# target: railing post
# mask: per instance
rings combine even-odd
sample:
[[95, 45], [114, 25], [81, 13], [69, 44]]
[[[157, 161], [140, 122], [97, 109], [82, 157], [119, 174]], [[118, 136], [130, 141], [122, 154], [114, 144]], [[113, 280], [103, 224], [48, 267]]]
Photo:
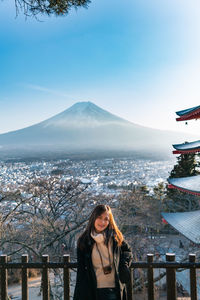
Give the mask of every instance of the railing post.
[[130, 300], [134, 300], [133, 293], [133, 269], [134, 268], [130, 267], [130, 281], [127, 286], [127, 299]]
[[42, 274], [42, 286], [43, 300], [49, 300], [50, 297], [48, 296], [50, 295], [49, 288], [49, 270], [47, 264], [49, 261], [49, 256], [47, 255], [42, 255], [42, 261], [43, 265]]
[[24, 254], [23, 256], [22, 254], [21, 260], [23, 264], [22, 269], [22, 300], [27, 300], [29, 299], [28, 290], [28, 270], [25, 265], [27, 262], [28, 264], [28, 255]]
[[[176, 288], [176, 269], [174, 268], [166, 268], [166, 274], [167, 292], [167, 300], [176, 300], [176, 293], [177, 295]], [[166, 253], [166, 261], [169, 262], [175, 262], [175, 254], [170, 253]]]
[[[64, 291], [64, 300], [70, 300], [70, 271], [68, 266], [66, 265], [64, 265], [63, 275]], [[63, 255], [63, 260], [64, 264], [68, 264], [70, 261], [70, 255]]]
[[8, 298], [8, 283], [7, 279], [8, 279], [7, 273], [7, 269], [5, 268], [4, 264], [7, 263], [7, 255], [1, 255], [0, 257], [0, 261], [2, 265], [1, 266], [1, 297], [0, 299], [3, 300], [7, 300]]
[[[196, 273], [196, 269], [192, 267], [190, 269], [190, 288], [191, 300], [197, 300], [197, 288]], [[191, 263], [195, 263], [196, 261], [196, 255], [194, 254], [189, 254], [189, 262]]]
[[154, 282], [153, 269], [151, 265], [152, 262], [153, 264], [153, 254], [147, 254], [148, 270], [148, 275], [147, 273], [148, 277], [148, 300], [154, 300]]

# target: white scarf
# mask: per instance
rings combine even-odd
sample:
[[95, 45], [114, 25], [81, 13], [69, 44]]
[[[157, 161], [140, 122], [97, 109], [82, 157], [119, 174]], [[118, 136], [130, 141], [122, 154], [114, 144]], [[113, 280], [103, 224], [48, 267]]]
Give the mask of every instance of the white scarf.
[[[92, 262], [96, 276], [97, 282], [97, 287], [100, 288], [111, 288], [115, 287], [115, 271], [113, 263], [112, 244], [112, 240], [109, 241], [109, 250], [105, 243], [106, 235], [105, 237], [105, 232], [101, 233], [97, 233], [95, 231], [91, 232], [91, 234], [92, 239], [93, 238], [95, 242], [94, 246], [92, 250]], [[110, 274], [104, 274], [102, 267], [102, 265], [97, 247], [98, 247], [101, 253], [104, 265], [109, 265], [111, 262], [112, 266], [112, 270]], [[110, 255], [110, 260], [109, 257], [109, 253]]]
[[106, 234], [102, 233], [91, 232], [91, 236], [95, 241], [95, 242], [99, 244], [100, 243], [105, 242], [105, 235]]

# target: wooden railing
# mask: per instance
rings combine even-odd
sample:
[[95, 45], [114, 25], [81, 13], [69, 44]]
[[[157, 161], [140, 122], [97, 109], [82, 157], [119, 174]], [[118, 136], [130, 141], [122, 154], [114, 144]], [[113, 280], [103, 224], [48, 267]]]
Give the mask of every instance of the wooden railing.
[[[8, 300], [8, 269], [21, 269], [21, 300], [29, 300], [28, 289], [28, 269], [42, 269], [42, 300], [50, 300], [49, 271], [51, 269], [63, 269], [63, 300], [70, 300], [70, 268], [77, 268], [77, 263], [70, 262], [70, 255], [63, 255], [63, 261], [58, 263], [49, 262], [49, 255], [42, 255], [42, 262], [36, 263], [28, 262], [28, 255], [22, 255], [20, 263], [7, 262], [7, 255], [0, 255], [0, 274], [1, 278], [0, 283], [1, 284], [0, 289], [1, 300]], [[200, 263], [197, 263], [195, 254], [190, 254], [188, 262], [181, 263], [175, 262], [175, 254], [166, 254], [166, 262], [154, 262], [153, 260], [154, 254], [147, 254], [147, 262], [134, 262], [131, 266], [131, 283], [128, 287], [128, 300], [134, 300], [133, 279], [133, 268], [143, 269], [147, 269], [147, 277], [148, 281], [147, 288], [147, 300], [155, 300], [154, 290], [154, 269], [166, 269], [167, 300], [173, 300], [177, 299], [176, 276], [176, 269], [189, 269], [190, 271], [190, 288], [190, 294], [191, 300], [197, 300], [197, 286], [196, 269], [200, 267]]]

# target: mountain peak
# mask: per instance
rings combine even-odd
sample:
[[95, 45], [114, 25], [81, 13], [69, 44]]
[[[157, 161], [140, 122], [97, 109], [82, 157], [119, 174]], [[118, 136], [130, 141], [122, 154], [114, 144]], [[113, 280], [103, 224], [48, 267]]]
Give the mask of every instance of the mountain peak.
[[77, 102], [70, 107], [69, 109], [79, 109], [91, 107], [99, 107], [92, 102], [90, 101], [80, 101], [82, 102]]
[[102, 109], [93, 103], [89, 101], [84, 101], [82, 102], [78, 102], [74, 104], [69, 108], [66, 110], [65, 109], [65, 113], [66, 111], [76, 113], [79, 112], [85, 112], [85, 113], [90, 110], [99, 111], [101, 110], [102, 112]]
[[95, 127], [101, 125], [107, 125], [113, 123], [129, 123], [129, 122], [117, 116], [112, 114], [93, 103], [89, 101], [87, 102], [78, 102], [73, 105], [66, 110], [55, 116], [43, 122], [43, 125], [46, 127], [50, 126], [63, 127]]

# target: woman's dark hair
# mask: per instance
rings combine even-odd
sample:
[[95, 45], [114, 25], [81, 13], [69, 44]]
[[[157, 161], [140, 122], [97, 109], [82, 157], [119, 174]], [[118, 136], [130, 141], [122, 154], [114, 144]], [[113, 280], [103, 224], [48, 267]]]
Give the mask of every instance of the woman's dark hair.
[[82, 249], [84, 249], [86, 245], [87, 244], [92, 243], [91, 232], [95, 231], [95, 229], [94, 224], [96, 219], [105, 212], [108, 212], [109, 216], [109, 224], [107, 228], [105, 230], [106, 238], [105, 243], [108, 245], [109, 240], [112, 234], [120, 247], [121, 246], [123, 239], [123, 235], [116, 224], [111, 210], [110, 206], [101, 204], [95, 207], [91, 214], [86, 228], [82, 235], [79, 237], [78, 242], [78, 247]]

